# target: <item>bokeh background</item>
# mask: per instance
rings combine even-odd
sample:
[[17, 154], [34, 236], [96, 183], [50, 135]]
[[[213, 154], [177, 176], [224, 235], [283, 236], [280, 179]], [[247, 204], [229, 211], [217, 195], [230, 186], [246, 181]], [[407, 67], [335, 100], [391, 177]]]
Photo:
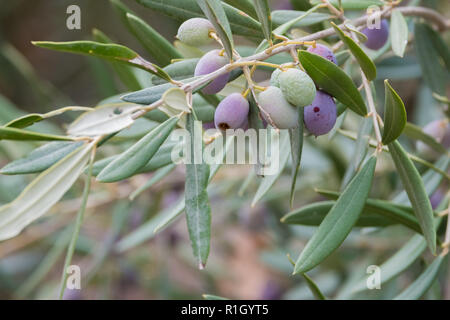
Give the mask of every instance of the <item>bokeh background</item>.
[[[66, 291], [65, 299], [173, 299], [186, 298], [199, 299], [204, 292], [239, 299], [309, 299], [314, 298], [302, 278], [291, 276], [292, 268], [286, 254], [295, 259], [314, 231], [313, 227], [292, 227], [281, 224], [279, 218], [289, 211], [288, 198], [290, 180], [288, 169], [266, 197], [252, 208], [250, 204], [259, 182], [254, 178], [245, 189], [240, 190], [251, 168], [247, 166], [229, 166], [219, 171], [210, 193], [213, 218], [211, 254], [206, 270], [198, 270], [192, 255], [184, 217], [156, 236], [148, 237], [142, 243], [124, 249], [123, 240], [144, 225], [151, 225], [153, 217], [159, 212], [170, 209], [183, 194], [184, 183], [183, 168], [179, 168], [133, 201], [127, 200], [130, 193], [152, 177], [152, 173], [140, 175], [121, 183], [102, 185], [94, 183], [88, 210], [73, 262], [82, 267], [82, 290]], [[108, 0], [1, 0], [0, 5], [0, 124], [26, 112], [45, 112], [68, 105], [95, 106], [99, 101], [127, 90], [105, 62], [93, 58], [54, 52], [34, 47], [30, 42], [34, 40], [66, 41], [92, 38], [92, 29], [98, 28], [118, 43], [126, 45], [149, 59], [142, 47], [122, 24]], [[79, 181], [50, 214], [28, 228], [18, 237], [0, 243], [0, 299], [26, 298], [37, 299], [55, 298], [61, 276], [69, 227], [73, 223], [83, 185]], [[391, 227], [380, 230], [357, 229], [334, 254], [310, 274], [325, 294], [335, 298], [374, 298], [389, 299], [410, 283], [422, 270], [428, 257], [416, 262], [402, 275], [379, 290], [368, 291], [352, 297], [349, 287], [364, 276], [368, 265], [381, 262], [397, 250], [412, 234], [401, 227]], [[354, 144], [347, 139], [337, 136], [330, 140], [326, 137], [317, 139], [307, 138], [298, 186], [295, 207], [323, 199], [312, 190], [317, 187], [337, 190], [351, 160]], [[389, 78], [405, 102], [409, 121], [422, 126], [442, 116], [436, 102], [421, 78], [421, 73], [412, 49], [408, 49], [408, 56], [403, 60], [389, 57], [378, 64], [379, 79]], [[378, 164], [377, 172], [389, 173], [376, 175], [372, 196], [389, 199], [401, 189], [391, 163], [387, 157]], [[168, 39], [173, 41], [179, 23], [143, 7], [131, 0], [122, 1]], [[34, 176], [0, 176], [0, 203], [10, 202]], [[0, 141], [0, 166], [27, 154], [40, 144]], [[447, 266], [426, 298], [450, 298], [450, 283]], [[73, 3], [81, 7], [82, 30], [67, 30], [66, 25], [66, 8]], [[33, 127], [37, 130], [60, 132], [77, 115], [69, 114]], [[448, 1], [421, 1], [450, 17]], [[101, 152], [102, 156], [112, 155], [129, 143], [105, 146]], [[348, 129], [358, 130], [359, 119], [349, 117], [345, 123]], [[272, 1], [273, 9], [286, 9], [290, 7], [289, 1]], [[382, 81], [377, 81], [379, 101], [383, 100]], [[414, 143], [404, 140], [408, 149], [414, 151]], [[448, 186], [442, 185], [439, 192], [444, 193]], [[260, 81], [270, 74], [260, 73]], [[239, 43], [250, 44], [245, 39], [238, 39]]]

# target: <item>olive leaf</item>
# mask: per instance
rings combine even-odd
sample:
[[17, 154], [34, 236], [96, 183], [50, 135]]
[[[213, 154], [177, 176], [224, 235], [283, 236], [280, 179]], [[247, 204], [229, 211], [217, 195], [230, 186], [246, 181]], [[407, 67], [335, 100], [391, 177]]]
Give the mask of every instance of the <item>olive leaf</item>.
[[438, 274], [439, 270], [443, 263], [446, 257], [444, 256], [437, 256], [434, 260], [425, 270], [409, 287], [393, 299], [396, 300], [416, 300], [421, 298], [428, 290], [432, 285], [436, 278]]
[[397, 140], [388, 145], [389, 150], [402, 182], [420, 225], [425, 238], [432, 253], [435, 253], [436, 249], [436, 233], [433, 222], [433, 211], [427, 194], [425, 190], [424, 185], [419, 173], [412, 162], [408, 157], [406, 153]]
[[279, 135], [274, 135], [274, 130], [271, 130], [272, 136], [271, 143], [274, 143], [274, 139], [279, 139], [279, 150], [281, 151], [279, 155], [279, 164], [278, 169], [276, 174], [267, 175], [261, 178], [261, 181], [259, 186], [252, 201], [251, 206], [255, 206], [257, 202], [263, 198], [263, 197], [271, 188], [278, 179], [282, 172], [288, 161], [289, 155], [290, 142], [289, 135], [287, 130], [280, 130]]
[[342, 193], [337, 201], [320, 225], [301, 253], [294, 267], [294, 274], [307, 272], [319, 264], [333, 252], [345, 239], [357, 221], [361, 213], [371, 188], [376, 162], [376, 157], [372, 156], [353, 179]]
[[[395, 223], [401, 224], [407, 227], [416, 232], [421, 233], [421, 229], [416, 218], [415, 219], [413, 208], [393, 203], [386, 201], [375, 199], [367, 199], [363, 210], [367, 210], [370, 212], [375, 213]], [[316, 192], [327, 197], [331, 199], [338, 199], [340, 194], [339, 193], [321, 189], [316, 189]]]
[[83, 114], [70, 125], [67, 130], [68, 134], [75, 136], [99, 136], [114, 133], [124, 129], [134, 123], [133, 114], [140, 109], [139, 105], [127, 103], [116, 103], [114, 104], [105, 104], [99, 106], [93, 110]]
[[86, 55], [98, 57], [104, 59], [116, 61], [142, 69], [169, 81], [172, 79], [158, 66], [149, 62], [132, 50], [122, 45], [89, 41], [52, 42], [48, 41], [33, 41], [32, 43], [36, 46], [52, 50]]
[[383, 144], [388, 144], [392, 142], [398, 138], [401, 134], [406, 125], [407, 117], [405, 107], [403, 102], [399, 95], [395, 91], [389, 83], [388, 80], [384, 80], [385, 88], [385, 98], [384, 127], [382, 139]]
[[50, 168], [40, 174], [36, 179], [31, 182], [15, 200], [10, 203], [0, 207], [0, 240], [10, 239], [20, 233], [25, 227], [43, 215], [62, 197], [82, 173], [89, 159], [94, 143], [85, 144], [66, 156]]
[[[129, 90], [133, 91], [142, 89], [143, 86], [137, 75], [135, 71], [136, 69], [131, 66], [112, 60], [107, 60], [119, 78], [125, 85]], [[95, 28], [92, 31], [93, 39], [98, 42], [105, 43], [113, 43], [113, 41], [104, 33], [100, 30]]]
[[180, 118], [176, 116], [169, 119], [152, 130], [145, 136], [137, 142], [104, 168], [97, 176], [97, 180], [103, 182], [116, 182], [127, 178], [133, 175], [145, 166], [152, 158], [175, 127], [179, 119]]
[[62, 108], [43, 114], [34, 113], [28, 114], [13, 120], [4, 125], [6, 127], [17, 128], [21, 129], [33, 125], [33, 124], [52, 117], [57, 116], [66, 112], [71, 111], [88, 111], [92, 110], [91, 108], [75, 106], [70, 106]]
[[[335, 205], [335, 201], [331, 201], [320, 201], [303, 206], [288, 213], [281, 218], [281, 222], [287, 224], [314, 226], [319, 226], [333, 206]], [[369, 210], [365, 206], [361, 215], [357, 221], [354, 227], [381, 227], [394, 224], [395, 222], [385, 218], [378, 214]]]
[[368, 80], [370, 81], [375, 79], [377, 75], [377, 71], [374, 63], [361, 48], [352, 38], [348, 36], [332, 21], [331, 24], [340, 38], [349, 49], [354, 57], [355, 57]]
[[1, 174], [10, 175], [23, 174], [38, 173], [44, 171], [63, 158], [81, 146], [84, 142], [77, 142], [55, 141], [44, 145], [34, 150], [26, 157], [11, 162], [5, 166], [0, 171]]
[[259, 22], [261, 23], [263, 32], [265, 37], [267, 41], [271, 42], [272, 40], [272, 28], [271, 11], [269, 5], [268, 0], [253, 0], [253, 2], [258, 18]]
[[403, 57], [406, 47], [408, 43], [408, 26], [406, 21], [402, 13], [398, 9], [394, 9], [391, 14], [390, 34], [391, 42], [391, 46], [395, 54], [400, 57]]
[[207, 189], [210, 173], [210, 168], [208, 164], [204, 163], [195, 163], [197, 157], [202, 157], [204, 145], [202, 140], [200, 147], [194, 139], [200, 130], [195, 129], [194, 114], [191, 113], [187, 115], [187, 130], [189, 131], [191, 139], [189, 147], [191, 158], [186, 165], [185, 196], [185, 205], [186, 217], [192, 248], [200, 269], [204, 269], [208, 257], [210, 248], [211, 226], [211, 210], [208, 197]]
[[435, 45], [437, 43], [432, 39], [436, 37], [431, 27], [423, 23], [417, 22], [414, 26], [415, 48], [417, 58], [420, 64], [424, 80], [428, 85], [432, 91], [445, 96], [446, 90], [446, 83], [448, 83], [448, 71], [441, 61], [443, 61]]
[[[164, 14], [181, 22], [183, 22], [191, 18], [200, 17], [205, 17], [204, 13], [195, 0], [137, 0], [137, 2], [144, 6], [156, 11]], [[239, 35], [254, 39], [261, 40], [263, 35], [260, 23], [244, 12], [226, 3], [222, 3], [223, 8], [228, 19], [231, 30], [235, 35]]]
[[56, 135], [42, 133], [31, 131], [20, 129], [9, 127], [0, 127], [0, 140], [6, 140], [39, 141], [54, 141], [52, 140], [72, 141], [73, 139], [72, 137]]
[[[194, 77], [195, 68], [200, 58], [192, 58], [190, 59], [185, 59], [178, 61], [174, 62], [167, 66], [163, 69], [172, 79], [178, 81]], [[155, 86], [167, 83], [167, 81], [155, 76], [152, 77], [152, 82]]]

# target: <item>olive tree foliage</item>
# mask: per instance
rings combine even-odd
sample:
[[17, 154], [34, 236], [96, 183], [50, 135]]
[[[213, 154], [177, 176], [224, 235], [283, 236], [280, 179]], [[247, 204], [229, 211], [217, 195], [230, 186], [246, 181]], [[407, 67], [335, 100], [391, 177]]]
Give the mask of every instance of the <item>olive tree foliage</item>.
[[[450, 100], [446, 97], [450, 64], [450, 51], [442, 37], [450, 27], [449, 19], [415, 1], [405, 5], [400, 1], [310, 1], [292, 0], [295, 10], [271, 10], [266, 0], [221, 1], [217, 0], [136, 0], [146, 10], [151, 10], [183, 23], [174, 42], [163, 37], [149, 24], [117, 0], [110, 0], [123, 24], [141, 43], [146, 52], [139, 53], [121, 44], [116, 44], [100, 30], [93, 30], [92, 40], [64, 42], [37, 41], [32, 44], [41, 48], [96, 57], [108, 61], [129, 91], [106, 100], [93, 108], [68, 106], [45, 114], [27, 114], [0, 126], [0, 140], [49, 141], [22, 158], [14, 160], [0, 170], [3, 175], [38, 174], [16, 199], [0, 207], [0, 240], [8, 241], [51, 210], [81, 176], [85, 178], [85, 188], [66, 259], [66, 267], [70, 263], [90, 193], [91, 183], [115, 183], [154, 170], [151, 180], [129, 196], [131, 201], [156, 182], [162, 180], [177, 166], [185, 166], [185, 194], [172, 209], [157, 214], [150, 222], [150, 232], [140, 231], [128, 235], [118, 244], [118, 250], [126, 250], [148, 239], [185, 215], [194, 256], [200, 268], [205, 268], [210, 251], [211, 227], [210, 182], [222, 166], [203, 163], [175, 164], [171, 161], [172, 144], [169, 137], [176, 128], [183, 128], [192, 134], [197, 130], [195, 120], [211, 123], [219, 130], [213, 135], [204, 134], [200, 145], [192, 139], [185, 148], [193, 153], [201, 152], [226, 129], [267, 129], [280, 134], [281, 156], [277, 174], [260, 177], [251, 172], [245, 181], [256, 181], [259, 185], [253, 200], [253, 206], [270, 194], [277, 180], [290, 174], [288, 196], [279, 196], [292, 207], [279, 224], [304, 225], [317, 227], [293, 265], [293, 273], [303, 275], [317, 297], [324, 297], [320, 290], [305, 273], [318, 266], [342, 244], [352, 230], [362, 227], [382, 228], [398, 224], [417, 234], [381, 266], [385, 282], [398, 276], [426, 250], [434, 255], [433, 260], [412, 285], [397, 298], [420, 298], [434, 282], [449, 249], [449, 231], [446, 227], [449, 198], [448, 191], [433, 208], [429, 197], [443, 183], [448, 183], [450, 132], [448, 122]], [[335, 139], [352, 140], [352, 155], [347, 167], [343, 168], [340, 190], [314, 189], [323, 199], [296, 208], [294, 199], [307, 143], [327, 154]], [[385, 79], [388, 68], [407, 68], [412, 55], [421, 66], [420, 76], [441, 109], [442, 118], [423, 129], [407, 121], [405, 106], [393, 83], [397, 78]], [[26, 128], [64, 112], [84, 112], [62, 133], [39, 133]], [[395, 166], [395, 178], [402, 190], [395, 194], [372, 196], [373, 185], [387, 183], [386, 166]], [[125, 141], [121, 153], [98, 159], [98, 149]], [[266, 72], [266, 81], [255, 80], [255, 71]], [[374, 21], [382, 21], [378, 30], [367, 27]], [[418, 142], [417, 150], [404, 141]], [[329, 136], [317, 142], [313, 136]], [[379, 85], [384, 80], [384, 95]], [[247, 45], [239, 45], [243, 36]]]

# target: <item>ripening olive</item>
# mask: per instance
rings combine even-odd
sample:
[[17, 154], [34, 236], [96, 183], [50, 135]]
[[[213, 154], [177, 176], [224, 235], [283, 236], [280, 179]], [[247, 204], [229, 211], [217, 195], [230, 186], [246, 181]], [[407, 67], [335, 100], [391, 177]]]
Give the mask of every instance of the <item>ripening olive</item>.
[[247, 119], [249, 111], [249, 104], [247, 100], [239, 93], [233, 93], [223, 99], [219, 104], [216, 109], [214, 116], [214, 120], [216, 128], [224, 131], [228, 129], [233, 129], [244, 128], [246, 124], [248, 125]]
[[316, 88], [315, 84], [311, 78], [305, 72], [298, 69], [289, 69], [280, 73], [279, 78], [280, 89], [282, 90], [283, 94], [288, 102], [297, 107], [303, 107], [308, 105], [312, 103], [315, 97], [316, 93]]
[[213, 25], [207, 19], [201, 18], [193, 18], [186, 21], [179, 26], [178, 32], [176, 37], [181, 41], [189, 45], [194, 46], [198, 46], [208, 44], [212, 39], [209, 35], [214, 29]]
[[[258, 96], [258, 101], [260, 106], [269, 116], [275, 126], [280, 129], [288, 129], [292, 128], [297, 127], [298, 123], [298, 109], [289, 103], [284, 96], [281, 89], [273, 86], [269, 86], [265, 91], [261, 92]], [[271, 123], [271, 121], [265, 117], [267, 115], [263, 112], [261, 112], [262, 117], [268, 122]]]
[[[212, 50], [201, 57], [196, 66], [194, 73], [195, 76], [199, 76], [211, 73], [222, 67], [228, 63], [227, 57], [220, 54], [220, 50]], [[229, 72], [218, 77], [211, 81], [207, 86], [202, 89], [202, 92], [206, 94], [213, 94], [217, 93], [223, 89], [227, 83], [229, 79]]]

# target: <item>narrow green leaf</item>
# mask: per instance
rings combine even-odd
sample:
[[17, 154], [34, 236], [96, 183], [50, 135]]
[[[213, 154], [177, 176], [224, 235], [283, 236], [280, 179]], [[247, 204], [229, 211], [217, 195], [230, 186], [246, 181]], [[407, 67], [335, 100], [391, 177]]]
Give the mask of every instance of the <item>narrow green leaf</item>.
[[318, 55], [304, 51], [299, 51], [299, 60], [309, 75], [315, 82], [319, 86], [356, 113], [364, 117], [367, 113], [367, 111], [363, 98], [350, 77], [346, 73], [333, 63]]
[[399, 95], [395, 91], [386, 79], [384, 82], [385, 86], [385, 96], [384, 127], [382, 139], [383, 144], [387, 145], [395, 140], [400, 136], [402, 132], [405, 127], [407, 121], [407, 117], [405, 107], [403, 102]]
[[406, 47], [408, 43], [408, 26], [406, 21], [402, 13], [399, 10], [395, 9], [392, 12], [391, 17], [390, 30], [391, 46], [395, 54], [400, 57], [403, 57]]
[[421, 127], [418, 126], [409, 122], [407, 122], [404, 129], [403, 134], [409, 138], [415, 140], [421, 141], [427, 145], [434, 150], [441, 154], [448, 154], [448, 152], [442, 144], [440, 143], [433, 137], [424, 132]]
[[90, 143], [80, 147], [62, 159], [53, 166], [42, 173], [26, 187], [20, 195], [15, 200], [10, 203], [0, 207], [0, 240], [8, 239], [17, 235], [28, 225], [46, 213], [66, 192], [73, 184], [82, 173], [89, 159], [94, 143]]
[[[364, 210], [368, 210], [366, 211], [377, 214], [395, 223], [399, 223], [407, 227], [416, 232], [421, 233], [421, 228], [413, 214], [414, 212], [412, 208], [407, 206], [404, 206], [386, 201], [375, 199], [367, 199], [365, 203]], [[338, 199], [340, 193], [320, 189], [316, 189], [316, 192], [327, 197], [331, 199]]]
[[[166, 142], [161, 146], [155, 154], [145, 166], [137, 171], [136, 174], [152, 172], [163, 167], [168, 165], [172, 163], [171, 154], [174, 144]], [[93, 175], [96, 176], [107, 166], [119, 157], [121, 155], [115, 155], [95, 162], [93, 168]]]
[[220, 0], [197, 0], [197, 3], [200, 7], [205, 15], [214, 27], [216, 32], [220, 39], [229, 59], [233, 59], [233, 36], [229, 22], [226, 14]]
[[279, 157], [279, 165], [278, 170], [276, 174], [267, 175], [261, 178], [260, 184], [252, 201], [252, 207], [267, 194], [267, 193], [278, 179], [287, 163], [289, 156], [290, 141], [289, 136], [287, 130], [280, 130], [279, 134], [279, 138], [275, 138], [272, 134], [271, 143], [273, 143], [275, 139], [279, 139], [279, 148], [280, 152]]
[[445, 96], [446, 94], [446, 85], [448, 82], [449, 75], [443, 63], [441, 63], [440, 55], [435, 48], [435, 42], [433, 41], [434, 33], [431, 27], [423, 23], [418, 23], [415, 24], [414, 30], [416, 55], [421, 67], [423, 76], [424, 79], [432, 91]]
[[298, 126], [293, 129], [289, 129], [292, 163], [292, 176], [290, 194], [290, 203], [291, 209], [293, 206], [297, 178], [300, 167], [303, 147], [303, 140], [304, 124], [303, 120], [304, 114], [303, 112], [298, 112]]
[[45, 119], [59, 115], [68, 111], [88, 111], [92, 110], [91, 108], [74, 106], [69, 106], [71, 107], [66, 107], [62, 108], [43, 114], [31, 113], [33, 114], [28, 114], [13, 120], [4, 125], [6, 127], [17, 128], [21, 129], [32, 125]]
[[38, 41], [34, 41], [33, 44], [39, 47], [48, 49], [58, 51], [80, 54], [98, 57], [104, 59], [111, 60], [127, 64], [147, 71], [169, 81], [172, 79], [158, 66], [149, 62], [132, 50], [124, 46], [116, 44], [108, 44], [91, 41], [80, 41], [60, 42]]
[[61, 142], [57, 141], [46, 144], [41, 147], [34, 150], [27, 156], [21, 159], [16, 160], [6, 165], [0, 170], [0, 174], [12, 175], [19, 174], [39, 173], [47, 169], [60, 160], [81, 146], [84, 142]]
[[365, 75], [369, 81], [374, 80], [376, 77], [377, 73], [375, 65], [373, 62], [361, 48], [352, 38], [348, 36], [333, 22], [331, 23], [337, 34], [344, 43], [350, 50], [353, 55], [358, 62]]
[[[129, 90], [134, 91], [139, 90], [143, 87], [140, 82], [132, 67], [123, 63], [115, 61], [108, 61], [112, 68], [119, 78]], [[101, 31], [97, 29], [93, 29], [92, 34], [95, 41], [103, 43], [114, 43], [106, 34]]]
[[[298, 225], [315, 226], [319, 226], [331, 209], [335, 204], [335, 201], [320, 201], [303, 206], [288, 213], [280, 219], [282, 223]], [[354, 226], [359, 227], [376, 227], [392, 225], [394, 222], [382, 217], [378, 214], [370, 211], [365, 206], [361, 215]]]
[[445, 258], [444, 256], [437, 256], [434, 260], [416, 280], [404, 291], [394, 298], [394, 300], [416, 300], [421, 298], [428, 290], [434, 282], [438, 274], [438, 272]]
[[258, 18], [258, 19], [262, 26], [262, 30], [267, 41], [272, 42], [272, 26], [271, 13], [269, 5], [268, 0], [253, 0], [254, 5]]
[[[179, 80], [177, 81], [183, 80], [194, 77], [195, 68], [200, 58], [193, 58], [191, 59], [186, 59], [179, 61], [177, 61], [167, 66], [163, 70], [174, 80]], [[152, 82], [155, 86], [167, 83], [168, 82], [158, 77], [152, 77]]]
[[75, 136], [99, 136], [114, 133], [122, 130], [130, 126], [134, 122], [133, 115], [140, 107], [139, 105], [128, 103], [115, 103], [113, 104], [106, 104], [98, 106], [94, 110], [84, 113], [73, 122], [70, 125], [67, 130], [68, 134]]
[[182, 58], [181, 54], [176, 50], [170, 42], [169, 42], [155, 30], [141, 19], [138, 17], [130, 13], [127, 13], [127, 18], [134, 34], [141, 43], [145, 49], [149, 52], [150, 56], [155, 59], [156, 62], [164, 66], [169, 65], [172, 59]]
[[122, 100], [127, 102], [140, 104], [147, 105], [151, 104], [159, 100], [162, 96], [168, 89], [177, 87], [171, 83], [166, 83], [150, 87], [134, 92], [125, 95], [121, 97]]
[[[196, 17], [204, 17], [204, 13], [200, 8], [195, 0], [138, 0], [136, 1], [146, 7], [164, 14], [181, 22]], [[260, 23], [244, 12], [226, 3], [221, 3], [228, 19], [233, 34], [259, 40], [263, 39], [263, 35]]]
[[[204, 269], [208, 257], [210, 248], [211, 226], [211, 210], [206, 189], [208, 185], [210, 172], [210, 167], [205, 163], [200, 163], [196, 164], [195, 157], [202, 157], [204, 145], [202, 140], [200, 148], [193, 139], [199, 132], [198, 128], [195, 128], [194, 116], [192, 113], [187, 115], [187, 129], [190, 133], [191, 141], [190, 147], [191, 163], [186, 163], [185, 198], [185, 204], [186, 218], [193, 251], [198, 263], [200, 269]], [[200, 151], [202, 154], [195, 154]]]
[[133, 175], [145, 166], [155, 154], [166, 139], [175, 127], [179, 119], [180, 118], [175, 116], [169, 119], [152, 130], [145, 136], [104, 168], [97, 176], [97, 180], [103, 182], [116, 182], [128, 178]]
[[15, 128], [5, 127], [0, 127], [0, 140], [9, 140], [32, 141], [51, 141], [55, 140], [66, 141], [71, 141], [74, 139], [67, 136], [63, 136], [47, 134], [30, 131]]
[[425, 190], [424, 185], [419, 173], [414, 165], [398, 141], [394, 141], [388, 145], [389, 150], [402, 182], [420, 225], [429, 247], [433, 255], [436, 251], [436, 234], [433, 222], [433, 211], [427, 194]]
[[340, 197], [316, 231], [303, 250], [296, 263], [294, 270], [294, 274], [307, 272], [319, 264], [333, 252], [345, 239], [357, 221], [361, 213], [371, 188], [376, 162], [376, 157], [372, 156], [361, 169], [359, 173], [355, 176], [343, 192]]

